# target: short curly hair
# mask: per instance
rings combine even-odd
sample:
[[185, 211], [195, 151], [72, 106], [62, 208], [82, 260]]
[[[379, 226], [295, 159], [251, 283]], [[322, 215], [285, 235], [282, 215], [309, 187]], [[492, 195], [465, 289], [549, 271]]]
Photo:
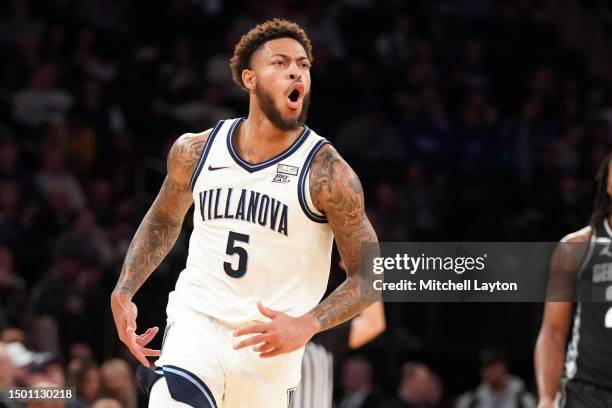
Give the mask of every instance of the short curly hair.
[[308, 60], [312, 63], [313, 59], [311, 42], [303, 28], [297, 24], [288, 20], [276, 18], [259, 24], [241, 37], [240, 41], [236, 44], [233, 55], [230, 60], [230, 67], [232, 74], [233, 81], [244, 90], [247, 90], [242, 80], [242, 70], [250, 68], [251, 58], [254, 52], [258, 50], [262, 45], [271, 40], [282, 38], [291, 38], [299, 42], [303, 47], [306, 52]]

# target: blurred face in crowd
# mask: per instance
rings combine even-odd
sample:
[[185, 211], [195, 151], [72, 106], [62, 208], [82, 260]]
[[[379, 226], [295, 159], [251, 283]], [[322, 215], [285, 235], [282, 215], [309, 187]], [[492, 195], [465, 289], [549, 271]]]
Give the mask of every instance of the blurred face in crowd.
[[46, 380], [50, 382], [59, 386], [65, 386], [65, 376], [63, 368], [61, 364], [54, 362], [46, 365], [43, 371], [43, 374]]
[[83, 361], [92, 360], [93, 358], [91, 347], [89, 345], [82, 343], [75, 343], [70, 346], [70, 355], [72, 359], [79, 359]]
[[127, 400], [133, 391], [132, 376], [128, 364], [121, 360], [110, 360], [102, 365], [101, 372], [103, 381], [106, 388], [111, 395], [120, 401], [124, 401]]
[[403, 400], [415, 403], [431, 404], [435, 404], [439, 403], [442, 397], [442, 387], [438, 378], [427, 366], [420, 364], [415, 364], [408, 375], [405, 374], [400, 385], [399, 393]]
[[100, 375], [97, 367], [90, 367], [85, 373], [82, 381], [80, 385], [80, 391], [83, 398], [87, 401], [91, 401], [96, 399], [99, 394], [100, 388]]
[[505, 389], [507, 381], [507, 368], [505, 363], [500, 361], [486, 365], [481, 368], [481, 374], [482, 378], [493, 390], [497, 391], [501, 391]]
[[345, 364], [343, 370], [343, 385], [345, 390], [351, 392], [355, 392], [365, 387], [369, 387], [371, 383], [371, 368], [367, 361], [360, 359], [350, 359]]
[[311, 84], [310, 71], [310, 64], [305, 50], [299, 42], [290, 38], [278, 38], [265, 43], [251, 56], [251, 69], [243, 71], [243, 80], [261, 110], [274, 126], [284, 131], [296, 130], [305, 123], [310, 99], [310, 88]]

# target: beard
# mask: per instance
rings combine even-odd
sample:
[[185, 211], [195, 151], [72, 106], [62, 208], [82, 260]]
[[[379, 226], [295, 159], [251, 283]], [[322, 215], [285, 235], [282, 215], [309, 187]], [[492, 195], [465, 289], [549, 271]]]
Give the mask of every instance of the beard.
[[281, 113], [277, 108], [271, 95], [264, 89], [257, 84], [255, 88], [255, 93], [258, 99], [259, 106], [267, 118], [274, 126], [283, 131], [292, 131], [304, 126], [307, 117], [310, 100], [310, 92], [305, 94], [303, 97], [301, 110], [297, 118], [284, 118]]

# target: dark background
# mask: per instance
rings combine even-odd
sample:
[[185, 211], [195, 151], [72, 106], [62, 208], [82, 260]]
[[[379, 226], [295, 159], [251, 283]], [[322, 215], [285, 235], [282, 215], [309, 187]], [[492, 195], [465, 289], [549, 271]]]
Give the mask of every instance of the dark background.
[[[50, 315], [57, 321], [61, 356], [66, 358], [71, 343], [89, 343], [98, 362], [122, 353], [107, 303], [131, 237], [159, 188], [169, 147], [181, 133], [206, 130], [219, 119], [247, 115], [247, 95], [232, 83], [227, 63], [234, 44], [250, 27], [270, 17], [288, 17], [303, 25], [314, 43], [312, 106], [307, 124], [332, 142], [357, 172], [365, 189], [368, 213], [381, 241], [555, 241], [589, 223], [596, 167], [612, 145], [610, 77], [610, 12], [598, 1], [461, 0], [453, 1], [348, 0], [324, 1], [226, 1], [10, 0], [0, 6], [0, 327], [19, 327], [29, 334], [30, 348], [44, 347], [45, 341], [30, 333], [37, 316]], [[478, 384], [478, 352], [491, 345], [503, 348], [509, 357], [511, 371], [520, 375], [533, 390], [532, 352], [541, 317], [541, 305], [528, 303], [458, 304], [386, 304], [388, 331], [363, 351], [375, 366], [375, 382], [388, 394], [396, 388], [400, 363], [410, 358], [428, 362], [444, 380], [447, 395], [455, 395]], [[136, 296], [140, 327], [163, 326], [167, 296], [184, 264], [191, 217], [171, 254]], [[336, 266], [331, 281], [343, 279]]]

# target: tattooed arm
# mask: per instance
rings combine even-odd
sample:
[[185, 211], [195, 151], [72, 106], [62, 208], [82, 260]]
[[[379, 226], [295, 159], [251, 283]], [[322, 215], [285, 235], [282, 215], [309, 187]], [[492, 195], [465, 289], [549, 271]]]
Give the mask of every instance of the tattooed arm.
[[373, 300], [363, 295], [365, 291], [369, 291], [368, 283], [360, 273], [362, 258], [362, 243], [377, 243], [377, 236], [365, 213], [363, 191], [359, 178], [333, 147], [325, 145], [316, 156], [310, 171], [310, 189], [312, 201], [316, 208], [325, 214], [334, 233], [336, 243], [347, 273], [347, 279], [323, 301], [310, 312], [317, 320], [320, 326], [319, 331], [326, 330], [350, 319], [372, 304]]
[[167, 175], [155, 200], [140, 225], [134, 236], [127, 252], [118, 282], [111, 296], [111, 306], [120, 339], [140, 362], [149, 366], [145, 356], [159, 355], [159, 351], [145, 348], [158, 331], [157, 327], [149, 329], [140, 336], [135, 335], [137, 309], [132, 300], [133, 296], [151, 274], [159, 265], [174, 245], [180, 232], [185, 215], [193, 202], [190, 187], [190, 180], [201, 154], [209, 131], [199, 134], [186, 134], [177, 139], [170, 150], [167, 161]]
[[[258, 303], [260, 313], [269, 318], [270, 322], [240, 329], [235, 332], [234, 336], [254, 335], [234, 345], [235, 349], [253, 346], [255, 351], [260, 353], [260, 357], [266, 358], [294, 351], [305, 345], [317, 332], [328, 329], [348, 320], [355, 316], [379, 298], [368, 279], [373, 276], [365, 274], [361, 266], [363, 260], [362, 243], [374, 243], [377, 250], [377, 237], [365, 213], [362, 187], [355, 173], [331, 146], [324, 146], [317, 154], [310, 170], [310, 185], [311, 198], [317, 209], [325, 214], [334, 233], [336, 242], [347, 272], [347, 279], [322, 302], [311, 311], [300, 317], [292, 317], [282, 312], [269, 309]], [[367, 256], [376, 256], [376, 251], [368, 251]]]

